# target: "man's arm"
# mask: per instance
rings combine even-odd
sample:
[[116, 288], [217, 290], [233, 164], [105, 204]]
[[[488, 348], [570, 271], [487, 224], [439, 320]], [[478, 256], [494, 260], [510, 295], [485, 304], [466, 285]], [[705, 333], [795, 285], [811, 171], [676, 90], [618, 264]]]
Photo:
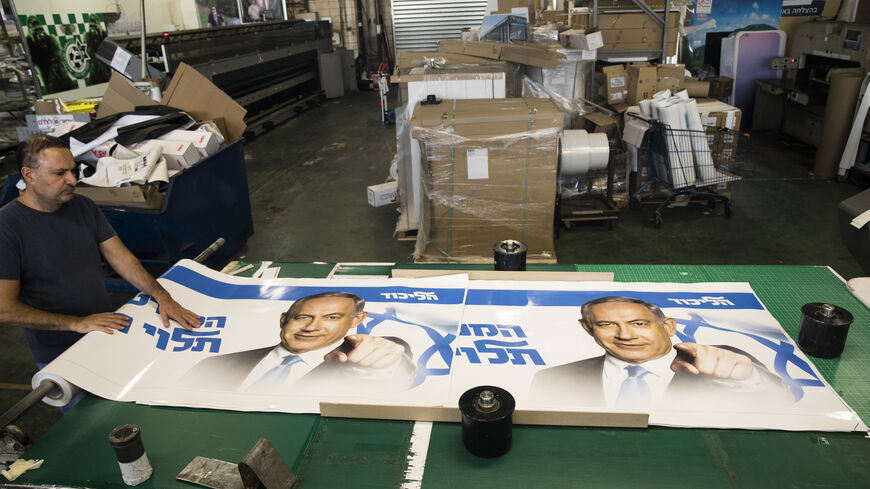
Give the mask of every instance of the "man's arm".
[[100, 331], [110, 334], [129, 325], [129, 319], [124, 316], [110, 312], [89, 315], [82, 317], [46, 312], [24, 304], [19, 301], [20, 280], [0, 280], [0, 322], [12, 325], [44, 330], [65, 331], [72, 331], [80, 333], [86, 333], [92, 331]]
[[151, 274], [144, 269], [139, 261], [122, 242], [118, 236], [114, 236], [98, 244], [101, 252], [115, 272], [142, 292], [152, 297], [158, 302], [160, 315], [163, 326], [169, 328], [169, 320], [173, 319], [186, 329], [192, 329], [200, 326], [200, 316], [186, 309], [176, 302], [171, 296], [154, 278]]

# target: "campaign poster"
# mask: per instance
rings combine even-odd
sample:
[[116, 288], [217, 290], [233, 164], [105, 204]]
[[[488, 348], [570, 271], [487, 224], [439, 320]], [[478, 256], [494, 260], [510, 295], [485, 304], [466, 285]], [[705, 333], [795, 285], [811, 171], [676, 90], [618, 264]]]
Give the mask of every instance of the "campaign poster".
[[855, 412], [839, 397], [745, 283], [659, 283], [471, 281], [464, 275], [419, 279], [344, 278], [320, 279], [243, 278], [222, 274], [185, 259], [158, 279], [179, 303], [204, 317], [200, 329], [163, 328], [154, 300], [141, 293], [117, 311], [131, 318], [130, 327], [114, 334], [90, 333], [45, 368], [47, 372], [106, 399], [150, 404], [249, 411], [317, 413], [321, 402], [407, 407], [407, 414], [420, 407], [453, 408], [464, 391], [483, 385], [499, 386], [514, 395], [517, 411], [648, 413], [650, 425], [685, 427], [836, 431], [867, 430]]
[[866, 429], [854, 411], [835, 393], [745, 283], [548, 283], [542, 282], [470, 281], [460, 335], [454, 354], [452, 398], [477, 385], [495, 385], [507, 389], [516, 400], [517, 410], [533, 410], [649, 413], [650, 425], [722, 428], [847, 431]]
[[132, 318], [130, 327], [116, 334], [89, 334], [46, 368], [72, 383], [107, 399], [142, 403], [252, 411], [318, 413], [320, 401], [364, 403], [381, 402], [416, 405], [441, 405], [450, 382], [451, 344], [458, 333], [466, 287], [466, 276], [425, 279], [255, 279], [228, 276], [186, 260], [175, 265], [158, 280], [177, 301], [203, 317], [202, 327], [190, 331], [177, 326], [166, 330], [159, 321], [156, 302], [141, 293], [117, 311]]
[[724, 32], [731, 32], [741, 30], [761, 30], [778, 29], [780, 17], [783, 7], [783, 0], [698, 0], [696, 10], [690, 14], [690, 24], [685, 29], [691, 56], [691, 63], [694, 67], [703, 65], [706, 39], [707, 33]]
[[45, 95], [107, 82], [111, 74], [108, 66], [96, 59], [95, 54], [99, 45], [107, 35], [105, 22], [101, 13], [77, 13], [18, 15], [34, 69], [41, 88], [41, 94]]

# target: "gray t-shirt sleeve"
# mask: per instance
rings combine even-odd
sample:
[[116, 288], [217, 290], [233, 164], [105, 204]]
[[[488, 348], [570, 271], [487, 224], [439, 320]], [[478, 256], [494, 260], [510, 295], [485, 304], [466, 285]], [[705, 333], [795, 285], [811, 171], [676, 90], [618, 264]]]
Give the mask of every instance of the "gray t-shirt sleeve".
[[0, 227], [0, 279], [7, 280], [20, 280], [21, 268], [20, 244], [13, 233], [11, 233], [8, 226], [4, 225]]

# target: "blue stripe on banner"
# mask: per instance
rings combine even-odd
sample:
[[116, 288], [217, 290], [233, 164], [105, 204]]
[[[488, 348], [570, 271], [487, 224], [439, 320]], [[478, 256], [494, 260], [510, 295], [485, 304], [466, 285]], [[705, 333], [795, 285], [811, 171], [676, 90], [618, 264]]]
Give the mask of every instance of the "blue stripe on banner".
[[666, 292], [610, 291], [544, 291], [522, 290], [481, 290], [469, 289], [465, 304], [472, 305], [521, 306], [582, 306], [585, 302], [605, 296], [624, 296], [642, 300], [662, 308], [671, 307], [714, 309], [763, 309], [763, 306], [753, 293], [726, 293], [722, 294], [710, 293]]
[[424, 289], [412, 287], [347, 287], [277, 286], [232, 284], [213, 279], [181, 266], [174, 266], [160, 277], [174, 282], [207, 296], [219, 299], [235, 299], [296, 300], [303, 297], [323, 292], [339, 291], [356, 294], [368, 302], [390, 302], [430, 304], [462, 304], [465, 294], [465, 288], [441, 289]]

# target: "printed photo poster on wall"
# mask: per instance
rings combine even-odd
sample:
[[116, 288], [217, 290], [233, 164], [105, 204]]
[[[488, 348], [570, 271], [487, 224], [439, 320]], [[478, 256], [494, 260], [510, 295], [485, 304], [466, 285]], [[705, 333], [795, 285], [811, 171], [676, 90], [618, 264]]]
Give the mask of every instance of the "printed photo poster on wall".
[[516, 398], [518, 410], [650, 412], [649, 424], [688, 427], [849, 431], [866, 429], [856, 413], [835, 393], [745, 283], [654, 284], [650, 283], [570, 283], [470, 281], [459, 339], [455, 349], [451, 399], [476, 385], [496, 385], [507, 389]]
[[703, 66], [706, 39], [707, 33], [724, 32], [730, 32], [738, 30], [757, 30], [778, 29], [780, 16], [783, 9], [783, 0], [697, 0], [696, 10], [690, 14], [690, 25], [685, 28], [693, 66]]
[[320, 401], [430, 405], [441, 405], [450, 383], [451, 343], [457, 336], [467, 282], [466, 275], [426, 279], [253, 279], [228, 276], [186, 260], [175, 265], [160, 278], [161, 284], [180, 302], [204, 317], [203, 327], [190, 331], [177, 327], [166, 329], [161, 326], [154, 301], [141, 293], [118, 310], [132, 319], [130, 328], [113, 335], [92, 332], [45, 368], [74, 384], [107, 399], [143, 403], [253, 411], [318, 413]]
[[241, 24], [241, 16], [239, 11], [240, 5], [237, 0], [196, 0], [196, 9], [200, 27], [204, 28], [209, 27], [217, 27]]
[[77, 12], [58, 14], [27, 14], [18, 16], [20, 21], [31, 58], [43, 95], [64, 91], [107, 82], [110, 75], [109, 67], [95, 58], [95, 54], [99, 45], [106, 36], [106, 26], [101, 13], [83, 13]]

